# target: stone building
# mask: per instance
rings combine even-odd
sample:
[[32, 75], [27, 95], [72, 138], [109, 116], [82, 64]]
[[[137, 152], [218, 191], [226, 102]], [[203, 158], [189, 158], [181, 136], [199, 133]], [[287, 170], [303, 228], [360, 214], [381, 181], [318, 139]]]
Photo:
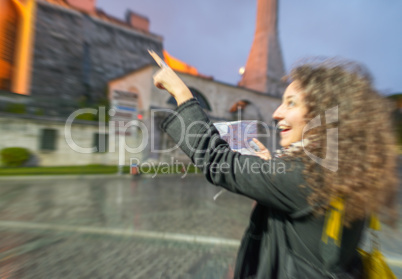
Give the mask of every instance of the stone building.
[[[151, 146], [165, 149], [170, 146], [169, 139], [156, 128], [163, 117], [163, 113], [152, 117], [155, 110], [172, 109], [176, 106], [170, 95], [159, 92], [152, 84], [152, 75], [158, 69], [146, 50], [152, 49], [162, 57], [183, 79], [214, 121], [227, 121], [240, 119], [251, 119], [265, 122], [272, 136], [271, 114], [279, 104], [277, 76], [282, 74], [283, 63], [280, 57], [263, 60], [271, 66], [261, 68], [272, 76], [268, 69], [275, 68], [274, 86], [269, 85], [271, 81], [264, 81], [266, 86], [262, 89], [253, 85], [253, 81], [244, 81], [256, 70], [261, 71], [260, 67], [252, 64], [257, 60], [249, 59], [242, 82], [239, 86], [222, 83], [200, 73], [194, 68], [168, 54], [163, 48], [163, 37], [149, 31], [149, 19], [132, 11], [127, 11], [125, 20], [117, 19], [96, 8], [95, 0], [0, 0], [0, 51], [3, 55], [0, 61], [0, 113], [0, 148], [17, 146], [29, 148], [38, 158], [40, 165], [108, 164], [129, 164], [131, 158], [143, 161], [149, 159], [168, 161], [169, 156], [181, 157], [180, 150], [169, 154], [151, 152]], [[261, 54], [272, 57], [280, 48], [275, 37], [276, 26], [262, 28], [258, 36], [268, 36], [271, 43], [265, 45], [254, 41], [252, 50], [257, 43]], [[132, 148], [119, 153], [122, 137], [127, 145], [135, 148], [143, 142], [144, 137], [140, 125], [152, 132], [145, 149]], [[272, 7], [263, 11], [276, 15], [276, 0], [259, 0], [259, 6]], [[123, 124], [133, 121], [135, 127], [127, 129], [123, 135], [114, 128], [120, 120]], [[276, 20], [259, 23], [264, 17], [257, 14], [257, 26], [276, 24]], [[10, 105], [22, 105], [23, 113], [16, 114], [14, 110], [9, 110]], [[272, 137], [264, 142], [271, 145], [273, 141]], [[101, 119], [90, 123], [89, 119]]]
[[[274, 127], [272, 127], [272, 113], [280, 103], [279, 99], [275, 97], [269, 96], [263, 93], [224, 83], [215, 81], [210, 78], [206, 77], [195, 76], [191, 74], [178, 72], [180, 77], [190, 89], [193, 94], [198, 100], [206, 113], [214, 122], [221, 122], [241, 120], [256, 120], [260, 123], [259, 128], [260, 140], [266, 143], [270, 149], [276, 148], [276, 135]], [[145, 151], [147, 158], [152, 158], [160, 160], [167, 161], [172, 154], [176, 157], [185, 160], [180, 150], [176, 148], [170, 150], [173, 146], [167, 135], [161, 132], [159, 126], [168, 112], [176, 107], [176, 102], [167, 92], [157, 89], [153, 84], [152, 77], [159, 68], [154, 65], [148, 65], [109, 82], [109, 93], [110, 99], [117, 92], [126, 92], [132, 95], [138, 96], [138, 104], [136, 113], [138, 113], [142, 116], [144, 125], [152, 136], [152, 140]], [[152, 154], [151, 148], [157, 150], [169, 150], [171, 151]]]
[[[147, 49], [153, 49], [162, 56], [162, 37], [149, 32], [149, 19], [130, 11], [126, 15], [126, 21], [118, 20], [95, 8], [94, 1], [87, 1], [88, 5], [82, 5], [82, 1], [47, 0], [38, 2], [33, 65], [32, 87], [31, 96], [36, 106], [43, 106], [43, 100], [51, 99], [60, 107], [70, 106], [74, 108], [81, 104], [88, 106], [96, 104], [101, 100], [106, 98], [107, 86], [108, 81], [129, 71], [153, 62], [148, 54]], [[52, 105], [49, 109], [55, 111], [56, 106]], [[58, 92], [54, 94], [57, 87]]]

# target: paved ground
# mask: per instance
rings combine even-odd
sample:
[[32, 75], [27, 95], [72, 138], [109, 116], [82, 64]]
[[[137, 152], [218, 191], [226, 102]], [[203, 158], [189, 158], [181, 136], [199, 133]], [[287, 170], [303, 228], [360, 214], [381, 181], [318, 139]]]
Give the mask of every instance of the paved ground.
[[[130, 177], [94, 177], [86, 176], [70, 178], [2, 179], [0, 186], [0, 278], [183, 278], [200, 278], [211, 279], [232, 278], [235, 257], [240, 239], [247, 224], [252, 204], [250, 200], [226, 192], [213, 202], [213, 197], [220, 189], [208, 184], [201, 175], [193, 175], [183, 179], [177, 176], [142, 177], [134, 180]], [[383, 249], [398, 277], [402, 279], [402, 221], [398, 233], [385, 227], [381, 237]]]

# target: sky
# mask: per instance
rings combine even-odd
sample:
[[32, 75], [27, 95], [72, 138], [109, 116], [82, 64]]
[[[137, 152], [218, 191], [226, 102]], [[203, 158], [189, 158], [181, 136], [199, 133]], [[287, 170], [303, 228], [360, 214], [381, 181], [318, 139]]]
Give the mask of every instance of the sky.
[[[279, 0], [279, 20], [278, 24], [279, 38], [286, 70], [289, 71], [294, 63], [303, 58], [314, 56], [336, 56], [354, 60], [364, 64], [373, 75], [376, 88], [382, 93], [388, 95], [402, 92], [402, 0], [339, 0], [335, 1], [311, 0]], [[195, 67], [203, 74], [213, 76], [215, 80], [235, 85], [240, 79], [239, 68], [245, 66], [254, 36], [257, 0], [205, 0], [199, 1], [177, 0], [97, 0], [96, 6], [111, 15], [123, 19], [128, 8], [147, 17], [150, 21], [150, 31], [163, 37], [165, 50], [175, 57]]]

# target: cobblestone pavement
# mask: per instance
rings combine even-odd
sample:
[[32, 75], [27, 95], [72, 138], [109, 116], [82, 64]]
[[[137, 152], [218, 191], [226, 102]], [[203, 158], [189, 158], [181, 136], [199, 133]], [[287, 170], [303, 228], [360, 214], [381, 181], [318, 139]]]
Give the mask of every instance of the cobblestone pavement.
[[222, 194], [217, 201], [213, 201], [213, 197], [220, 189], [210, 185], [198, 174], [185, 179], [175, 176], [155, 177], [157, 178], [144, 177], [134, 180], [129, 177], [85, 177], [74, 179], [3, 180], [0, 186], [0, 278], [209, 278], [231, 278], [239, 240], [247, 224], [252, 202], [245, 198], [228, 193]]
[[[252, 208], [252, 200], [226, 192], [214, 202], [213, 197], [220, 189], [207, 183], [204, 177], [196, 174], [182, 179], [178, 176], [139, 177], [133, 178], [125, 176], [86, 176], [71, 178], [2, 179], [0, 185], [0, 278], [180, 278], [203, 278], [208, 279], [232, 278], [235, 259], [240, 239], [247, 225], [250, 212]], [[393, 231], [385, 226], [381, 236], [383, 250], [399, 278], [402, 278], [402, 225], [399, 221], [399, 231]]]

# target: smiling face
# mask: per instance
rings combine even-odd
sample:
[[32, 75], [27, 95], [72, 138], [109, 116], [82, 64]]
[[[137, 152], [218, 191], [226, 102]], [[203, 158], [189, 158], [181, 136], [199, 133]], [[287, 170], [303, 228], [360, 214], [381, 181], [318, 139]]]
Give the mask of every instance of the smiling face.
[[280, 134], [281, 139], [280, 143], [282, 147], [287, 147], [291, 144], [301, 140], [303, 134], [303, 130], [306, 124], [305, 120], [305, 116], [307, 112], [307, 109], [304, 103], [304, 98], [303, 94], [299, 88], [297, 87], [297, 83], [293, 82], [287, 87], [283, 96], [281, 105], [277, 109], [273, 114], [273, 118], [278, 121], [278, 126], [281, 131]]

